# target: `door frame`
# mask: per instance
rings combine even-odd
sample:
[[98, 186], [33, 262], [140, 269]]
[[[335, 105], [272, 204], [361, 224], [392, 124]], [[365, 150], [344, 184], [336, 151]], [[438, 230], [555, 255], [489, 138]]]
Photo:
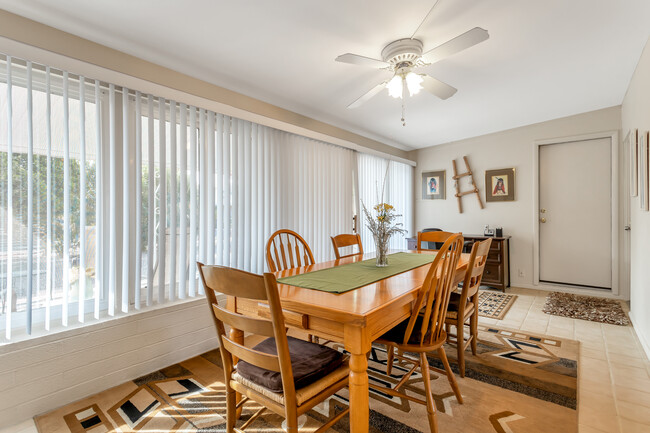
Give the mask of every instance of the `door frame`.
[[[569, 284], [556, 285], [545, 283], [540, 283], [540, 253], [539, 188], [540, 184], [539, 179], [539, 154], [541, 146], [605, 138], [609, 138], [611, 142], [611, 177], [612, 181], [611, 190], [611, 253], [612, 285], [610, 293], [615, 296], [619, 296], [619, 223], [619, 130], [614, 130], [602, 132], [534, 141], [533, 152], [533, 214], [534, 228], [533, 251], [533, 285], [542, 288], [548, 288], [555, 289], [559, 288], [568, 289], [573, 292], [589, 294], [590, 289]], [[592, 293], [608, 293], [600, 289], [593, 289]]]

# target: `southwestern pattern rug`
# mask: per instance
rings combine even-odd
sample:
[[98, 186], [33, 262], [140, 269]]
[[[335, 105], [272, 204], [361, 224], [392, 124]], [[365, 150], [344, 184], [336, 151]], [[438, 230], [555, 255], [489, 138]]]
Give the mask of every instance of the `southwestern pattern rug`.
[[480, 316], [497, 319], [499, 320], [503, 319], [510, 308], [514, 303], [516, 301], [517, 295], [503, 293], [483, 290], [479, 290], [479, 303], [478, 310]]
[[[541, 433], [555, 430], [570, 433], [577, 432], [577, 412], [575, 408], [575, 397], [578, 342], [494, 328], [482, 328], [481, 352], [476, 357], [468, 356], [466, 379], [457, 378], [465, 401], [462, 406], [457, 403], [446, 378], [432, 373], [432, 386], [437, 408], [440, 432]], [[220, 354], [215, 350], [102, 392], [35, 418], [40, 433], [165, 432], [225, 432], [225, 399]], [[425, 407], [372, 390], [370, 404], [370, 432], [411, 433], [429, 431]], [[386, 353], [384, 347], [374, 347], [369, 360], [369, 377], [372, 382], [384, 387], [396, 384], [407, 369], [396, 364], [390, 377], [385, 374]], [[344, 390], [301, 418], [302, 431], [312, 431], [333, 414], [347, 406], [348, 390]], [[282, 417], [266, 413], [250, 426], [249, 431], [282, 433]], [[424, 391], [418, 375], [414, 375], [402, 389], [408, 393], [422, 396]], [[344, 433], [349, 431], [349, 421], [347, 417], [331, 428], [331, 432]], [[259, 407], [253, 402], [245, 406], [240, 423], [245, 422]], [[557, 395], [564, 395], [564, 399], [555, 400]]]
[[554, 315], [597, 322], [625, 326], [630, 325], [630, 320], [622, 307], [621, 302], [616, 300], [603, 298], [586, 296], [565, 293], [551, 292], [547, 298], [543, 310], [544, 313]]

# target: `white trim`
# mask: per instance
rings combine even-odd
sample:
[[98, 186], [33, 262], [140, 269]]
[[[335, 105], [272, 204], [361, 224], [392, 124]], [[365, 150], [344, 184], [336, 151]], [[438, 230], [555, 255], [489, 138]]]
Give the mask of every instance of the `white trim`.
[[612, 294], [611, 290], [603, 289], [594, 289], [582, 287], [566, 285], [557, 285], [545, 283], [541, 283], [537, 285], [524, 283], [517, 283], [518, 285], [507, 288], [520, 288], [536, 290], [546, 292], [555, 292], [575, 294], [585, 296], [590, 296], [624, 301], [628, 301], [628, 299], [621, 295], [616, 295]]
[[[539, 275], [540, 271], [539, 266], [539, 151], [541, 146], [548, 145], [605, 138], [610, 138], [611, 144], [611, 210], [611, 251], [612, 266], [611, 285], [611, 294], [618, 298], [620, 294], [619, 281], [619, 173], [619, 130], [601, 132], [551, 139], [535, 140], [533, 144], [533, 216], [534, 226], [533, 249], [533, 282], [534, 288], [546, 286], [540, 283]], [[575, 289], [576, 293], [587, 294], [592, 292], [596, 293], [601, 292], [594, 288], [595, 292], [587, 288]], [[558, 286], [548, 285], [548, 287], [556, 287], [565, 288], [577, 286]]]
[[632, 311], [629, 312], [629, 317], [631, 321], [636, 334], [641, 345], [645, 353], [647, 358], [650, 359], [650, 341], [646, 335], [640, 332], [642, 328], [638, 326]]
[[[416, 162], [411, 160], [369, 148], [347, 140], [331, 136], [286, 122], [254, 113], [222, 103], [187, 93], [89, 63], [9, 39], [5, 37], [0, 37], [0, 50], [8, 55], [20, 58], [29, 58], [29, 60], [63, 70], [71, 70], [88, 78], [97, 79], [132, 89], [184, 103], [266, 126], [337, 145], [354, 150], [380, 156], [384, 158], [415, 166]], [[394, 143], [385, 145], [398, 149], [406, 150]]]

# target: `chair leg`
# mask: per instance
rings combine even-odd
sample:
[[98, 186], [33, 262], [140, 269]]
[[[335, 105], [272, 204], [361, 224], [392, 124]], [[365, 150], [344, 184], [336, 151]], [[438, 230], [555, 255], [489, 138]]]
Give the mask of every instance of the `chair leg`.
[[475, 310], [470, 319], [470, 332], [473, 338], [472, 339], [471, 346], [473, 355], [477, 355], [477, 350], [478, 328], [478, 310]]
[[226, 417], [226, 433], [234, 433], [234, 429], [236, 422], [237, 418], [236, 409], [236, 392], [233, 390], [228, 391], [226, 394], [227, 414]]
[[438, 353], [447, 373], [447, 376], [450, 384], [459, 404], [463, 404], [463, 400], [459, 388], [452, 370], [451, 370], [444, 348], [438, 348]]
[[390, 346], [387, 346], [387, 360], [386, 373], [389, 377], [391, 375], [394, 359], [394, 347]]
[[286, 423], [286, 430], [285, 428], [286, 433], [298, 433], [298, 419], [297, 415], [294, 414], [294, 416], [289, 416], [285, 419]]
[[465, 367], [464, 352], [465, 348], [464, 333], [464, 324], [459, 320], [456, 325], [457, 331], [457, 358], [459, 367], [460, 375], [461, 377], [465, 377]]
[[435, 405], [433, 398], [431, 385], [430, 380], [430, 374], [428, 361], [425, 353], [421, 353], [420, 358], [421, 365], [420, 366], [425, 389], [426, 398], [427, 414], [431, 433], [438, 433], [437, 419]]

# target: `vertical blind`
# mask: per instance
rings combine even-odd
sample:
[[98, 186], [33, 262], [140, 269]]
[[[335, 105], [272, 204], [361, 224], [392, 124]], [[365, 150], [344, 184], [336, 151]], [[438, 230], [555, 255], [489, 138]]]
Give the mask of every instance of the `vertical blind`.
[[412, 231], [413, 221], [413, 168], [409, 165], [368, 154], [358, 153], [357, 160], [359, 208], [359, 231], [365, 251], [371, 252], [376, 250], [371, 232], [367, 229], [366, 218], [362, 208], [363, 204], [372, 214], [374, 205], [381, 203], [387, 203], [394, 206], [396, 213], [401, 216], [396, 219], [408, 233], [404, 235], [396, 235], [391, 237], [389, 244], [389, 249], [406, 249], [407, 245], [406, 239]]
[[294, 229], [307, 239], [318, 261], [334, 258], [329, 235], [351, 232], [354, 211], [353, 178], [357, 165], [354, 151], [166, 99], [7, 56], [0, 56], [0, 318], [1, 342], [65, 326], [73, 326], [175, 300], [202, 295], [195, 265], [196, 261], [221, 264], [259, 273], [265, 271], [264, 246], [271, 233], [280, 228]]

